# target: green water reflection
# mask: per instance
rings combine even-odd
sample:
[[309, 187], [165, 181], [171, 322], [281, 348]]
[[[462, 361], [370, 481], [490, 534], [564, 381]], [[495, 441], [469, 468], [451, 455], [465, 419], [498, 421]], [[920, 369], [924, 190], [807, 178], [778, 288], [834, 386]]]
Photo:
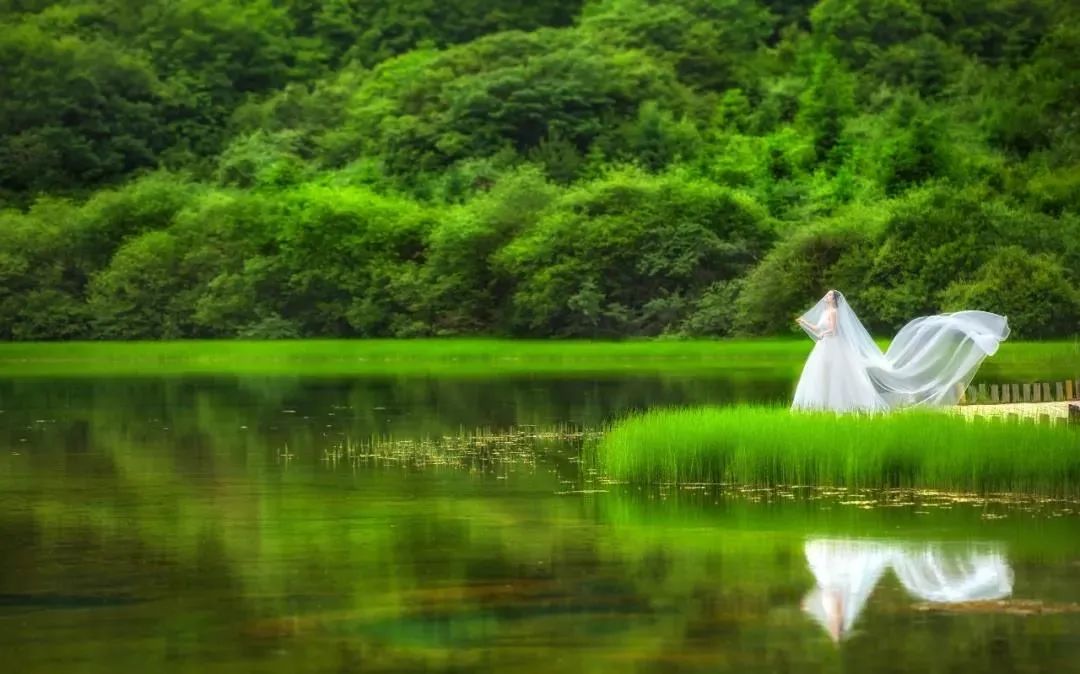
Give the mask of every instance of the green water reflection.
[[636, 406], [784, 397], [782, 382], [746, 389], [725, 381], [683, 378], [442, 380], [434, 379], [145, 379], [0, 382], [0, 642], [7, 672], [537, 671], [800, 671], [1065, 671], [1080, 658], [1080, 523], [1072, 503], [810, 490], [743, 491], [713, 487], [644, 489], [610, 483], [580, 467], [574, 443], [540, 442], [503, 461], [482, 455], [462, 468], [386, 463], [329, 463], [325, 451], [346, 437], [415, 437], [526, 424], [598, 424]]

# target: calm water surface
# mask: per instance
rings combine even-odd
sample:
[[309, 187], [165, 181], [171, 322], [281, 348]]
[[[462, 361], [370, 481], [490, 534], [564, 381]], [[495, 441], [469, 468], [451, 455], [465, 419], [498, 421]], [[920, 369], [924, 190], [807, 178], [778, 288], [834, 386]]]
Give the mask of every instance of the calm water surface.
[[[1076, 504], [1018, 499], [957, 499], [942, 495], [789, 489], [755, 491], [721, 487], [651, 488], [612, 484], [580, 461], [580, 427], [594, 428], [630, 410], [657, 405], [784, 400], [791, 384], [685, 377], [441, 379], [171, 378], [0, 380], [0, 668], [13, 672], [413, 672], [417, 671], [640, 672], [1067, 672], [1080, 665], [1080, 521]], [[478, 429], [488, 437], [469, 442], [454, 439]]]

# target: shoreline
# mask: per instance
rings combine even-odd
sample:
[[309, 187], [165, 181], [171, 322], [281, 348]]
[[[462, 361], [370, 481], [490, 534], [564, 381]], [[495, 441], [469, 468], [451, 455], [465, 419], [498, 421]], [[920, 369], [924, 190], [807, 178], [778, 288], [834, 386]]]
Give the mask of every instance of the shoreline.
[[[149, 342], [0, 342], [0, 377], [26, 377], [212, 374], [493, 376], [507, 374], [619, 374], [725, 375], [734, 379], [791, 379], [793, 385], [812, 346], [810, 341], [795, 337], [715, 340], [636, 340], [620, 341], [483, 339], [469, 338], [418, 339], [237, 341], [213, 340]], [[1080, 339], [1045, 342], [1008, 342], [981, 366], [975, 382], [1080, 379]]]

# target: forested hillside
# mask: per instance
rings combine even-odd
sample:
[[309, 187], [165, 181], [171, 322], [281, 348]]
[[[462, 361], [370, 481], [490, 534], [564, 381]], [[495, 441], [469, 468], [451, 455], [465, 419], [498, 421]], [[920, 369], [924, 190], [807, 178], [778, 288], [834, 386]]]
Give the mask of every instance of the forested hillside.
[[1007, 314], [1017, 337], [1038, 338], [1080, 333], [1080, 4], [1063, 0], [206, 0], [0, 0], [0, 339], [489, 335], [533, 336], [766, 335], [790, 332], [793, 316], [831, 287], [841, 288], [869, 327], [883, 334], [926, 312], [977, 307]]

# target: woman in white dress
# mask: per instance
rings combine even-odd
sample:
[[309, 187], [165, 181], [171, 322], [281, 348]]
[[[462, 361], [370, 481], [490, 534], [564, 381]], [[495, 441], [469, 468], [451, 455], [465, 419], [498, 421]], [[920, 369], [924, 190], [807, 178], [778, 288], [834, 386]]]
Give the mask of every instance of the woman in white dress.
[[983, 311], [967, 311], [917, 318], [902, 328], [886, 352], [882, 353], [839, 291], [830, 290], [815, 306], [796, 320], [816, 343], [805, 365], [794, 395], [792, 409], [873, 412], [914, 405], [943, 406], [955, 404], [984, 358], [995, 353], [1001, 341], [1007, 338], [1009, 330], [1005, 317]]

